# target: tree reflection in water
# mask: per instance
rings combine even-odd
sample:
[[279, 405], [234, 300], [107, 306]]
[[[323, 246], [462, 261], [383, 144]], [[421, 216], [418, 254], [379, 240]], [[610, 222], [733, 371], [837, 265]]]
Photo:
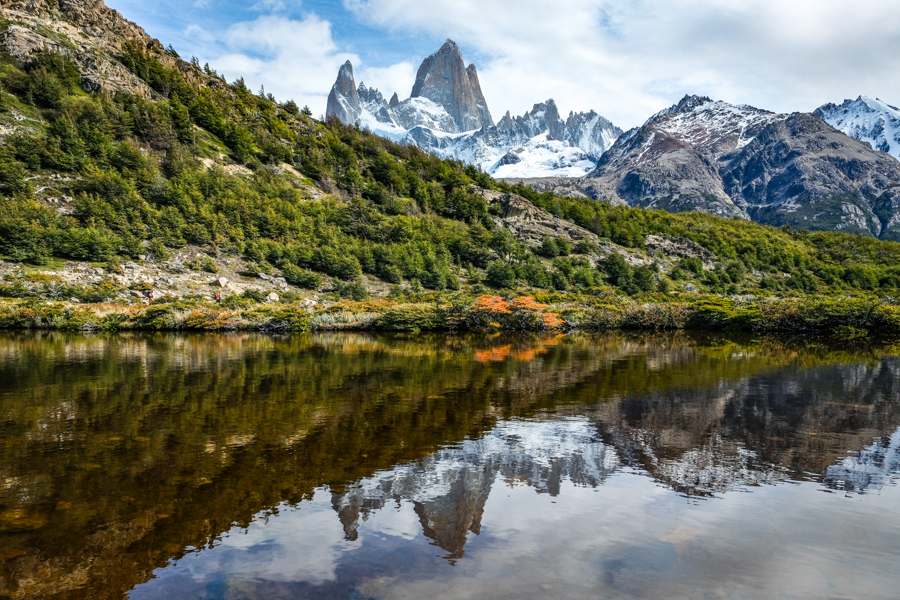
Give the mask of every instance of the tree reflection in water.
[[355, 543], [362, 522], [403, 502], [412, 504], [419, 530], [449, 562], [460, 565], [473, 534], [480, 534], [486, 502], [497, 489], [526, 488], [555, 499], [569, 486], [595, 490], [616, 472], [639, 473], [684, 496], [699, 499], [784, 481], [814, 481], [834, 491], [861, 493], [887, 485], [898, 472], [900, 360], [895, 346], [853, 346], [810, 340], [742, 340], [682, 334], [629, 336], [466, 337], [339, 334], [282, 337], [255, 335], [80, 335], [15, 333], [0, 335], [0, 594], [15, 598], [121, 598], [175, 558], [220, 543], [222, 534], [327, 493], [345, 543]]

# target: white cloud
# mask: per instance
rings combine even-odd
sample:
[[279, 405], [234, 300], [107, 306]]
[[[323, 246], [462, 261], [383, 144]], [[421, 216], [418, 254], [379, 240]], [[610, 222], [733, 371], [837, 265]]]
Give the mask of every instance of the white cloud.
[[635, 125], [688, 92], [708, 95], [720, 99], [782, 111], [811, 110], [825, 102], [865, 94], [900, 103], [900, 80], [892, 75], [900, 70], [900, 12], [893, 1], [857, 0], [850, 6], [845, 0], [605, 0], [493, 0], [344, 0], [344, 5], [363, 22], [400, 33], [417, 30], [440, 39], [448, 37], [488, 58], [478, 63], [482, 86], [496, 118], [508, 108], [518, 115], [537, 102], [553, 96], [562, 110], [595, 109], [624, 126]]
[[406, 61], [385, 68], [371, 67], [363, 65], [358, 68], [354, 62], [356, 83], [364, 82], [368, 87], [378, 89], [384, 96], [387, 101], [395, 91], [402, 100], [408, 97], [414, 84], [417, 67], [410, 62]]
[[284, 10], [286, 7], [285, 3], [281, 0], [261, 0], [252, 6], [251, 5], [251, 10], [262, 12], [275, 12]]
[[334, 82], [340, 65], [350, 59], [355, 65], [360, 62], [358, 55], [340, 52], [332, 37], [331, 24], [314, 15], [298, 20], [268, 15], [252, 21], [237, 23], [228, 29], [222, 41], [227, 49], [223, 55], [210, 61], [211, 65], [231, 80], [243, 76], [248, 86], [255, 91], [262, 85], [280, 101], [294, 100], [301, 106], [308, 105], [316, 116], [324, 114], [327, 96]]

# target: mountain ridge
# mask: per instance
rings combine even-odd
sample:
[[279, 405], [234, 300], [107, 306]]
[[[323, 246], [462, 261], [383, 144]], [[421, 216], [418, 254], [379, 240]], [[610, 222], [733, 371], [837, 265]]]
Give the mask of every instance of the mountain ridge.
[[[579, 177], [592, 169], [599, 158], [623, 131], [594, 111], [583, 113], [570, 112], [567, 119], [562, 118], [553, 99], [537, 104], [522, 116], [514, 117], [508, 112], [495, 124], [481, 90], [474, 63], [465, 68], [461, 52], [453, 40], [448, 40], [440, 49], [425, 59], [421, 65], [410, 97], [401, 102], [395, 91], [389, 103], [378, 90], [366, 87], [363, 81], [353, 92], [341, 81], [346, 75], [346, 65], [341, 68], [329, 99], [327, 115], [348, 124], [358, 124], [393, 140], [416, 145], [440, 156], [479, 165], [483, 170], [499, 177], [538, 173], [547, 176]], [[341, 110], [342, 105], [354, 105], [356, 97], [360, 98], [360, 111]]]

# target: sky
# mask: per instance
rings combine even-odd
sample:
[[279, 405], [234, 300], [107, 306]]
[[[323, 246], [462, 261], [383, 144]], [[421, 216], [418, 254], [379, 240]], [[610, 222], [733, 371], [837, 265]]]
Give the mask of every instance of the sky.
[[810, 111], [823, 104], [866, 95], [900, 106], [900, 0], [511, 0], [260, 0], [255, 3], [229, 0], [105, 0], [107, 4], [188, 59], [194, 55], [232, 81], [241, 76], [254, 91], [263, 86], [280, 101], [292, 99], [321, 116], [341, 63], [352, 61], [357, 81], [379, 89], [386, 98], [396, 91], [402, 100], [409, 96], [419, 64], [448, 38], [458, 42], [466, 60], [477, 65], [481, 85], [495, 121], [508, 110], [514, 115], [524, 114], [535, 104], [553, 97], [561, 112], [595, 110], [626, 130], [690, 93], [779, 112]]

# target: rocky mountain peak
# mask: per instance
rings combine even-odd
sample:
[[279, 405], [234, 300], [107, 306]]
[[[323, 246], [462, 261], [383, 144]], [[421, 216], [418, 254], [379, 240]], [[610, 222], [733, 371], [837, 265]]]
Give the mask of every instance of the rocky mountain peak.
[[889, 153], [900, 160], [900, 109], [877, 99], [860, 96], [855, 100], [846, 100], [840, 105], [829, 103], [818, 108], [814, 114], [836, 129], [851, 137], [869, 144], [873, 149]]
[[478, 80], [477, 70], [473, 63], [466, 67], [459, 47], [451, 40], [447, 40], [439, 50], [424, 60], [418, 71], [411, 96], [425, 98], [444, 108], [455, 122], [455, 133], [471, 131], [494, 125], [492, 118]]
[[335, 83], [328, 97], [326, 113], [328, 117], [335, 117], [346, 123], [354, 123], [358, 120], [361, 113], [361, 106], [359, 94], [355, 83], [352, 63], [348, 60], [341, 66]]
[[390, 108], [395, 109], [399, 106], [400, 102], [398, 95], [395, 91], [394, 93], [390, 100], [389, 104]]
[[705, 96], [691, 95], [685, 95], [674, 108], [673, 113], [682, 113], [691, 111], [696, 108], [712, 102], [711, 98]]

